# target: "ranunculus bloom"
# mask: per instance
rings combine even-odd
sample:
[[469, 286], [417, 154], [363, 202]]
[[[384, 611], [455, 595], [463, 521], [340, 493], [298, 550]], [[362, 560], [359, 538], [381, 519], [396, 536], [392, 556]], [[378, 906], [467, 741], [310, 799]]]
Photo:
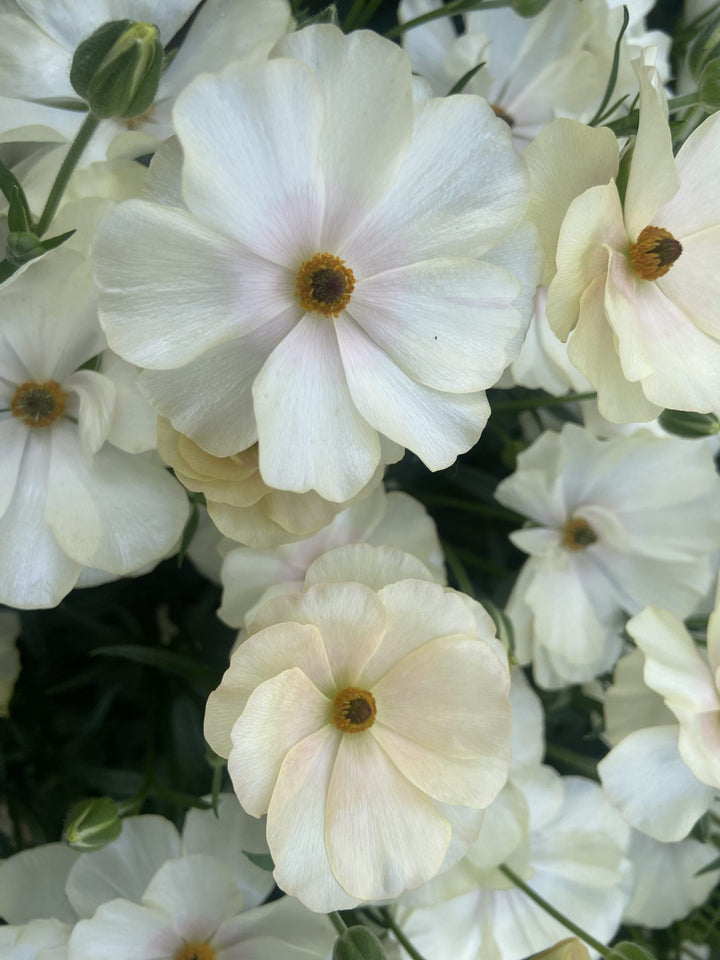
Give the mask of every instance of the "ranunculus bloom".
[[479, 828], [481, 811], [493, 800], [507, 779], [510, 734], [509, 675], [505, 653], [497, 648], [492, 621], [479, 605], [431, 580], [430, 572], [415, 558], [390, 548], [362, 544], [330, 550], [308, 568], [305, 592], [278, 596], [260, 606], [248, 638], [236, 651], [221, 684], [208, 700], [204, 731], [214, 751], [229, 758], [228, 768], [241, 804], [255, 817], [267, 813], [267, 838], [278, 884], [313, 910], [326, 911], [393, 897], [424, 882], [461, 857]]
[[535, 286], [536, 252], [534, 228], [521, 222], [528, 196], [523, 160], [512, 149], [509, 130], [479, 96], [414, 100], [410, 61], [398, 47], [367, 31], [344, 36], [336, 27], [320, 24], [287, 36], [266, 64], [230, 67], [219, 75], [197, 77], [179, 98], [173, 117], [184, 155], [181, 196], [124, 203], [105, 220], [97, 244], [97, 279], [103, 291], [102, 323], [116, 352], [146, 369], [143, 389], [157, 410], [214, 457], [231, 456], [258, 441], [261, 477], [271, 487], [302, 493], [312, 489], [328, 500], [347, 501], [369, 482], [378, 467], [410, 448], [433, 470], [445, 467], [476, 442], [490, 413], [483, 390], [493, 385], [518, 351]]

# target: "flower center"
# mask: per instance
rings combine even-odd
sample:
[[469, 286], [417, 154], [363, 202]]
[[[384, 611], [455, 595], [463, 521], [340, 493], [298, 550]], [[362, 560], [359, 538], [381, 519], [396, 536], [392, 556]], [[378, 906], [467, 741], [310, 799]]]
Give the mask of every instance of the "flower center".
[[211, 946], [206, 942], [188, 943], [178, 951], [173, 960], [216, 960], [217, 955]]
[[562, 545], [568, 549], [575, 551], [582, 550], [594, 543], [598, 540], [597, 534], [586, 520], [581, 517], [575, 517], [569, 519], [563, 531]]
[[637, 275], [644, 280], [655, 280], [665, 275], [682, 253], [682, 245], [671, 233], [663, 228], [652, 226], [647, 226], [641, 232], [636, 243], [632, 244], [630, 250], [630, 260]]
[[500, 105], [494, 103], [489, 105], [497, 117], [502, 120], [511, 128], [513, 128], [515, 124], [514, 118], [503, 109]]
[[25, 424], [31, 427], [44, 427], [49, 425], [64, 414], [65, 410], [67, 395], [56, 381], [51, 380], [40, 384], [34, 381], [28, 381], [21, 384], [17, 389], [12, 399], [10, 408], [13, 415], [23, 420]]
[[302, 264], [298, 272], [296, 283], [296, 294], [300, 299], [301, 306], [308, 312], [317, 312], [327, 316], [338, 316], [347, 305], [355, 285], [355, 278], [352, 270], [345, 266], [344, 261], [328, 253], [317, 254]]
[[335, 695], [333, 706], [332, 723], [343, 732], [350, 733], [360, 732], [370, 727], [374, 722], [376, 714], [376, 705], [374, 697], [368, 690], [348, 686]]

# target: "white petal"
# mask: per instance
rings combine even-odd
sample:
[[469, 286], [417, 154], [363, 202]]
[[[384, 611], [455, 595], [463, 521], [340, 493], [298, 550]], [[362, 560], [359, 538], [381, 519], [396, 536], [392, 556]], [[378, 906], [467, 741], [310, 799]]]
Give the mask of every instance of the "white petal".
[[692, 132], [681, 148], [676, 159], [676, 164], [681, 186], [676, 195], [656, 213], [657, 224], [663, 226], [684, 242], [689, 235], [717, 225], [720, 220], [720, 189], [715, 174], [717, 169], [718, 139], [720, 135], [720, 118], [714, 113]]
[[366, 333], [411, 377], [430, 387], [454, 393], [467, 393], [493, 386], [508, 362], [508, 347], [520, 325], [520, 312], [513, 303], [519, 292], [519, 282], [504, 269], [480, 261], [455, 259], [425, 261], [379, 274], [358, 283], [347, 311]]
[[271, 800], [267, 822], [267, 840], [275, 866], [274, 874], [277, 884], [287, 893], [298, 898], [308, 909], [321, 912], [357, 906], [358, 899], [350, 895], [340, 886], [332, 873], [326, 847], [326, 796], [342, 734], [329, 724], [316, 733], [297, 744], [285, 758]]
[[412, 132], [413, 118], [410, 61], [398, 46], [369, 31], [357, 31], [345, 36], [335, 25], [315, 25], [290, 34], [276, 47], [273, 56], [291, 57], [309, 64], [320, 83], [323, 105], [320, 158], [326, 187], [326, 208], [322, 235], [324, 249], [335, 249], [365, 217], [369, 209], [381, 198], [392, 181]]
[[290, 750], [299, 742], [327, 725], [330, 721], [332, 713], [332, 702], [320, 693], [300, 669], [293, 667], [259, 685], [250, 696], [242, 714], [234, 724], [231, 734], [233, 746], [228, 759], [228, 769], [236, 794], [244, 809], [253, 816], [259, 817], [267, 812], [282, 763]]
[[446, 584], [446, 577], [444, 561], [435, 523], [421, 503], [401, 491], [393, 491], [387, 495], [385, 515], [374, 529], [363, 537], [370, 544], [392, 546], [410, 553], [424, 562], [432, 572], [436, 581], [442, 584]]
[[232, 236], [256, 253], [296, 272], [304, 258], [320, 251], [323, 206], [322, 185], [317, 165], [322, 117], [321, 93], [312, 69], [295, 60], [276, 60], [256, 65], [231, 65], [220, 75], [199, 75], [178, 98], [174, 112], [175, 127], [184, 151], [183, 194], [188, 207], [204, 223], [226, 236]]
[[404, 264], [444, 256], [479, 256], [511, 230], [522, 215], [527, 201], [527, 179], [521, 160], [511, 146], [510, 130], [481, 98], [463, 95], [447, 99], [433, 99], [418, 103], [412, 140], [392, 187], [366, 220], [338, 253], [345, 258], [357, 277], [366, 277]]
[[16, 417], [11, 417], [0, 420], [0, 443], [3, 453], [3, 468], [0, 474], [0, 517], [3, 515], [11, 502], [14, 495], [24, 452], [30, 429]]
[[715, 308], [720, 296], [720, 281], [716, 272], [717, 254], [720, 243], [720, 212], [716, 224], [700, 232], [682, 239], [682, 254], [667, 274], [656, 281], [657, 286], [667, 298], [679, 307], [698, 329], [716, 339], [720, 337], [720, 327]]
[[437, 874], [450, 841], [450, 825], [435, 809], [427, 796], [415, 787], [400, 773], [374, 739], [366, 733], [344, 735], [340, 742], [327, 793], [326, 834], [329, 857], [333, 872], [342, 886], [359, 899], [384, 900], [398, 896], [404, 889], [416, 887]]
[[306, 586], [321, 582], [340, 582], [348, 580], [362, 583], [376, 591], [389, 584], [408, 578], [433, 581], [433, 576], [425, 565], [415, 558], [400, 550], [390, 547], [375, 547], [368, 544], [353, 544], [331, 550], [319, 557], [307, 569], [305, 582]]
[[115, 411], [117, 391], [113, 382], [102, 374], [89, 370], [78, 370], [63, 383], [63, 388], [76, 393], [79, 398], [79, 432], [81, 449], [86, 458], [97, 452], [106, 440]]
[[70, 870], [79, 855], [64, 844], [53, 843], [20, 852], [4, 860], [0, 866], [0, 915], [9, 924], [24, 924], [40, 915], [71, 923], [75, 922], [76, 914], [65, 892], [65, 884]]
[[73, 930], [69, 949], [74, 960], [97, 960], [100, 954], [104, 960], [127, 960], [130, 956], [135, 960], [164, 960], [173, 956], [182, 945], [182, 939], [173, 928], [171, 920], [162, 914], [122, 899], [117, 899], [101, 906], [92, 919], [80, 921]]
[[151, 460], [125, 453], [107, 445], [95, 455], [91, 467], [82, 458], [77, 432], [72, 426], [64, 424], [52, 430], [52, 449], [44, 514], [49, 526], [63, 550], [79, 563], [122, 574], [131, 572], [164, 556], [179, 538], [188, 515], [188, 504], [182, 488], [164, 469]]
[[[3, 13], [0, 28], [3, 38], [3, 49], [0, 58], [0, 87], [7, 96], [25, 101], [55, 97], [67, 97], [78, 99], [69, 81], [72, 52], [74, 48], [57, 42], [50, 31], [44, 31], [26, 18], [16, 8], [11, 15]], [[37, 64], [42, 64], [42, 70], [37, 69]], [[31, 103], [26, 103], [26, 107], [34, 107]], [[9, 128], [3, 124], [3, 131]]]
[[304, 318], [273, 351], [254, 382], [253, 393], [258, 430], [261, 475], [269, 486], [301, 492], [313, 489], [326, 499], [341, 502], [355, 495], [372, 477], [381, 456], [377, 433], [358, 412], [349, 391], [333, 325], [328, 319], [307, 313]]
[[674, 841], [684, 839], [697, 820], [710, 807], [715, 791], [695, 778], [678, 754], [678, 726], [670, 725], [642, 729], [630, 734], [616, 746], [597, 767], [606, 795], [632, 826], [659, 840]]
[[443, 393], [416, 382], [405, 374], [346, 314], [335, 321], [344, 370], [352, 399], [365, 420], [380, 432], [416, 453], [431, 470], [443, 469], [453, 463], [459, 454], [465, 452], [476, 443], [491, 412], [483, 392], [465, 394]]
[[292, 277], [286, 271], [248, 252], [240, 244], [204, 227], [187, 211], [131, 199], [114, 210], [105, 218], [96, 239], [95, 252], [96, 281], [103, 292], [99, 315], [110, 344], [120, 356], [137, 364], [158, 369], [171, 369], [203, 355], [206, 350], [247, 334], [281, 313], [293, 300]]

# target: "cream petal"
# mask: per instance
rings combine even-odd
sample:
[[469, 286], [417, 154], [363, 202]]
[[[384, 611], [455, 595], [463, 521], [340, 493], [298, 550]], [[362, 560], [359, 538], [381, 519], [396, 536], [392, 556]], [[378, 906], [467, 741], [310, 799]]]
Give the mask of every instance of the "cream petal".
[[202, 226], [191, 214], [183, 210], [131, 199], [109, 212], [96, 237], [95, 254], [96, 279], [101, 291], [100, 319], [111, 346], [120, 356], [139, 365], [169, 370], [202, 356], [208, 349], [248, 334], [283, 312], [293, 301], [292, 277], [287, 271], [250, 253], [238, 243]]
[[224, 559], [221, 574], [223, 586], [222, 601], [217, 613], [224, 622], [233, 627], [240, 628], [248, 611], [260, 598], [265, 589], [271, 584], [291, 580], [298, 572], [287, 560], [273, 552], [243, 547], [239, 547], [230, 551]]
[[209, 744], [218, 755], [228, 757], [232, 748], [231, 729], [243, 711], [253, 690], [269, 679], [293, 667], [298, 667], [317, 688], [327, 695], [332, 695], [335, 689], [326, 651], [317, 628], [294, 623], [280, 623], [254, 633], [234, 653], [220, 685], [208, 698], [205, 715], [204, 733]]
[[366, 544], [354, 544], [336, 548], [325, 553], [310, 564], [306, 572], [305, 587], [321, 582], [341, 582], [348, 580], [362, 583], [376, 591], [390, 583], [411, 578], [433, 582], [433, 577], [426, 566], [414, 557], [400, 550], [387, 546], [377, 547]]
[[341, 739], [328, 787], [325, 834], [332, 872], [344, 888], [361, 900], [383, 900], [397, 897], [404, 889], [416, 887], [433, 877], [440, 868], [450, 841], [450, 825], [435, 809], [427, 796], [415, 787], [400, 773], [371, 735], [363, 733], [356, 735], [346, 734]]
[[173, 956], [182, 945], [182, 939], [174, 929], [171, 920], [158, 912], [122, 899], [116, 899], [101, 906], [92, 919], [80, 921], [73, 930], [69, 947], [74, 960], [97, 960], [99, 952], [105, 960], [126, 960], [130, 956], [135, 960], [164, 960]]
[[682, 237], [682, 253], [667, 274], [656, 281], [656, 285], [668, 299], [678, 306], [699, 330], [716, 339], [720, 338], [720, 322], [717, 317], [716, 305], [720, 299], [720, 281], [717, 269], [717, 252], [720, 247], [720, 211], [716, 224], [690, 236]]
[[414, 382], [345, 314], [337, 319], [336, 326], [343, 367], [352, 399], [365, 420], [380, 432], [416, 453], [431, 470], [439, 470], [451, 465], [460, 453], [464, 453], [477, 442], [490, 414], [490, 408], [483, 393], [444, 393]]
[[681, 186], [677, 194], [656, 213], [657, 225], [663, 226], [685, 243], [689, 236], [716, 225], [720, 222], [720, 187], [717, 180], [717, 161], [720, 133], [720, 117], [714, 113], [695, 129], [683, 144], [676, 158], [676, 164]]
[[456, 634], [475, 634], [475, 618], [460, 595], [446, 589], [439, 584], [417, 580], [415, 573], [410, 572], [411, 582], [400, 576], [391, 580], [385, 579], [378, 587], [378, 597], [387, 613], [387, 625], [383, 642], [358, 678], [358, 683], [371, 689], [390, 671], [406, 657], [436, 638]]
[[77, 394], [79, 398], [79, 433], [81, 449], [85, 457], [89, 458], [98, 451], [107, 438], [115, 411], [117, 394], [114, 383], [105, 375], [89, 370], [79, 370], [63, 382], [63, 388]]
[[447, 256], [478, 256], [501, 240], [521, 218], [527, 202], [527, 177], [521, 158], [513, 151], [509, 126], [496, 117], [486, 102], [478, 97], [460, 95], [449, 99], [430, 99], [417, 104], [413, 136], [398, 173], [390, 189], [353, 236], [348, 239], [337, 254], [345, 258], [358, 277], [366, 277], [413, 262]]
[[183, 193], [187, 205], [201, 221], [226, 236], [231, 236], [259, 255], [296, 272], [304, 258], [320, 251], [323, 205], [322, 184], [318, 164], [323, 99], [313, 70], [297, 60], [274, 60], [256, 65], [233, 64], [220, 75], [203, 74], [196, 78], [178, 98], [174, 112], [175, 127], [184, 152]]
[[[379, 720], [385, 726], [442, 755], [463, 759], [493, 757], [509, 763], [510, 707], [508, 698], [509, 674], [488, 645], [478, 638], [466, 636], [445, 636], [430, 641], [402, 658], [373, 685]], [[471, 805], [461, 799], [453, 802]]]
[[453, 393], [467, 393], [493, 386], [507, 364], [509, 344], [519, 329], [521, 318], [515, 302], [520, 290], [517, 279], [502, 267], [480, 261], [456, 258], [424, 261], [376, 275], [357, 284], [347, 311], [371, 339], [411, 377], [432, 388]]
[[425, 562], [438, 583], [447, 583], [444, 561], [435, 523], [422, 504], [404, 492], [392, 491], [387, 496], [387, 505], [384, 516], [371, 532], [366, 532], [361, 538], [371, 544], [390, 546], [406, 551]]
[[358, 412], [349, 391], [334, 328], [326, 318], [307, 313], [304, 318], [272, 352], [252, 385], [258, 431], [261, 475], [269, 486], [300, 492], [313, 489], [326, 499], [342, 502], [355, 495], [371, 479], [380, 459], [380, 449], [377, 433]]
[[300, 669], [293, 667], [266, 681], [256, 688], [250, 696], [242, 713], [231, 730], [232, 748], [228, 760], [228, 770], [237, 796], [244, 809], [253, 816], [259, 817], [267, 812], [282, 763], [293, 746], [329, 724], [332, 712], [332, 705], [329, 699], [321, 694]]
[[308, 63], [320, 83], [323, 107], [320, 162], [325, 183], [326, 205], [322, 234], [323, 249], [338, 249], [390, 186], [411, 136], [413, 127], [411, 68], [408, 57], [398, 47], [370, 31], [358, 31], [345, 35], [335, 26], [325, 24], [310, 26], [290, 34], [276, 47], [273, 56], [289, 57]]
[[359, 899], [348, 894], [339, 884], [332, 873], [326, 845], [326, 797], [342, 734], [330, 724], [295, 745], [287, 755], [282, 765], [269, 807], [267, 823], [268, 845], [275, 864], [274, 876], [277, 883], [285, 892], [301, 901], [308, 909], [318, 912], [349, 908], [357, 905]]
[[95, 455], [91, 465], [86, 464], [82, 455], [76, 430], [67, 423], [52, 430], [52, 449], [44, 514], [47, 523], [63, 550], [79, 563], [120, 574], [129, 573], [164, 557], [180, 537], [188, 515], [188, 503], [182, 488], [165, 470], [153, 461], [127, 454], [107, 445]]
[[692, 774], [678, 753], [678, 728], [675, 724], [638, 730], [626, 737], [597, 766], [604, 790], [610, 802], [618, 808], [630, 825], [659, 840], [674, 841], [683, 839], [690, 831], [697, 820], [709, 808], [716, 790], [702, 783]]
[[143, 393], [158, 411], [170, 420], [174, 428], [192, 439], [204, 449], [218, 457], [230, 456], [251, 446], [258, 439], [252, 402], [252, 385], [268, 356], [277, 345], [292, 329], [298, 318], [298, 312], [293, 305], [252, 332], [211, 348], [197, 358], [175, 370], [146, 370], [139, 381]]

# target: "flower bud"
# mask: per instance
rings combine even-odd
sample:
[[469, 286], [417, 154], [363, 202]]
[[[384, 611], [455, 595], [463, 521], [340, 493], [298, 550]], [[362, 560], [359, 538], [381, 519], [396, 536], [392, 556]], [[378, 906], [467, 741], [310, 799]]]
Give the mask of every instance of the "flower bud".
[[691, 439], [700, 438], [714, 435], [720, 432], [720, 422], [714, 414], [703, 414], [685, 411], [666, 409], [659, 415], [659, 423], [668, 433], [681, 437]]
[[122, 824], [114, 801], [108, 797], [88, 798], [80, 801], [72, 807], [68, 814], [63, 835], [64, 842], [73, 849], [80, 851], [89, 851], [98, 850], [117, 838], [121, 834]]
[[339, 936], [333, 947], [332, 960], [385, 960], [385, 953], [379, 940], [366, 926], [358, 925], [349, 928]]
[[73, 58], [70, 76], [71, 83], [76, 92], [86, 100], [92, 113], [99, 118], [114, 117], [128, 119], [139, 115], [151, 105], [156, 94], [163, 66], [163, 50], [157, 26], [123, 19], [104, 24], [78, 46]]
[[703, 69], [698, 80], [698, 95], [700, 104], [706, 112], [712, 113], [720, 109], [720, 57], [717, 57], [709, 61]]
[[586, 946], [577, 938], [571, 937], [558, 942], [553, 946], [532, 956], [531, 960], [590, 960], [590, 955]]
[[42, 241], [30, 231], [18, 231], [16, 232], [9, 232], [6, 241], [5, 257], [13, 266], [18, 267], [29, 261], [42, 255], [46, 251]]
[[694, 40], [689, 51], [688, 62], [692, 75], [697, 78], [702, 72], [706, 64], [720, 53], [720, 12], [716, 12], [710, 19], [705, 21]]
[[515, 13], [524, 18], [532, 18], [540, 14], [548, 4], [550, 0], [510, 0], [509, 6]]

